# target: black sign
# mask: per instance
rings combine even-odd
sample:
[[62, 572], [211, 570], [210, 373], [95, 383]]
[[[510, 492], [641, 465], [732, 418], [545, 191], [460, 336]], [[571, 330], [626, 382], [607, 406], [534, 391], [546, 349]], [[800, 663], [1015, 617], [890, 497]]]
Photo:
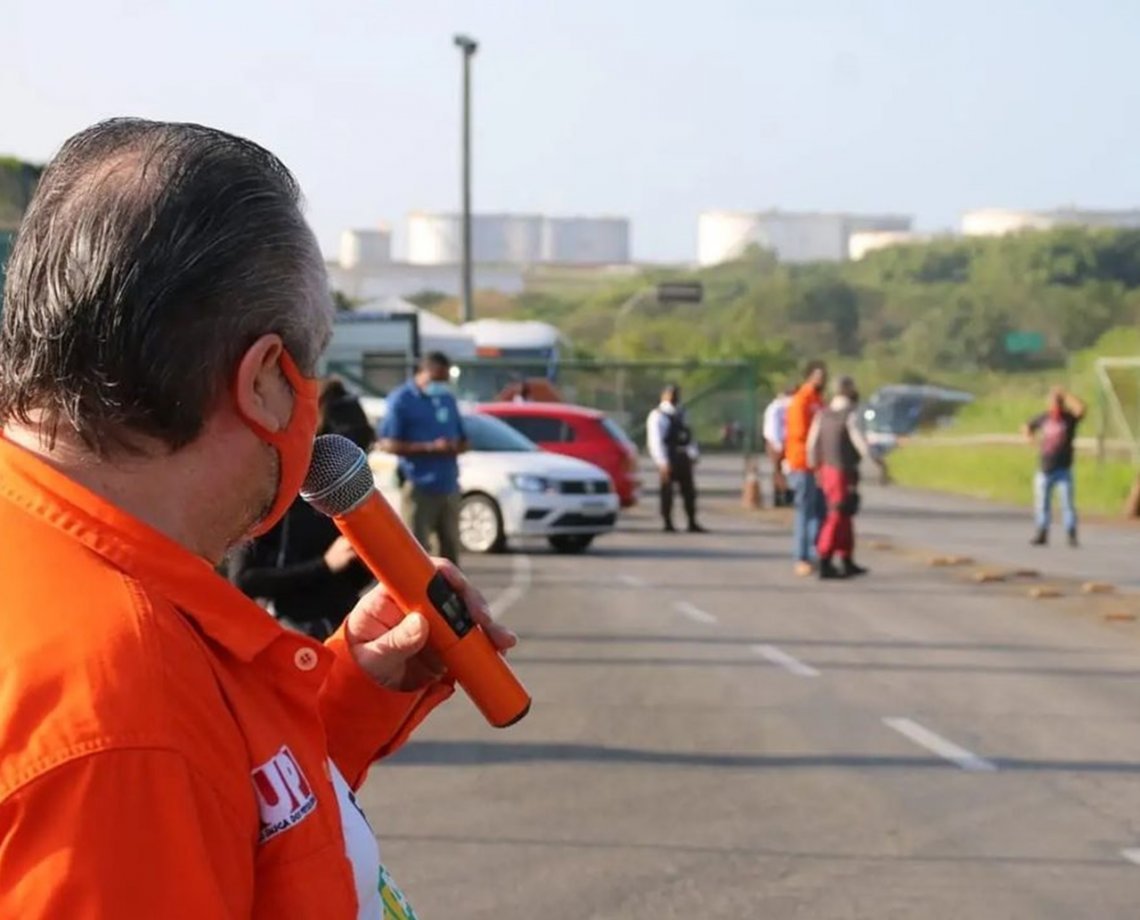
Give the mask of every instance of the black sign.
[[699, 282], [665, 282], [657, 285], [657, 300], [661, 303], [701, 303], [703, 299], [703, 284]]

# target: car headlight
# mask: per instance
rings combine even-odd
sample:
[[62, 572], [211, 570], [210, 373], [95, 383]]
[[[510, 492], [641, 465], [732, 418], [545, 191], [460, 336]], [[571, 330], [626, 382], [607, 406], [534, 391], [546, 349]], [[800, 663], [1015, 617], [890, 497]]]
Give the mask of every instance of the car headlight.
[[533, 475], [525, 474], [515, 474], [510, 476], [510, 480], [513, 487], [520, 491], [532, 493], [542, 493], [550, 490], [550, 482], [545, 478]]

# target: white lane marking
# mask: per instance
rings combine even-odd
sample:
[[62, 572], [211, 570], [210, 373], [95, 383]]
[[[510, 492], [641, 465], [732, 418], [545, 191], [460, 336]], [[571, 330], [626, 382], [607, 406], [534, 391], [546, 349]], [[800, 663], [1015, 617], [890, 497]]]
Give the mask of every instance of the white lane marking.
[[753, 650], [768, 661], [785, 669], [796, 676], [809, 678], [818, 677], [821, 672], [775, 646], [764, 644], [753, 646]]
[[1140, 848], [1127, 848], [1120, 851], [1121, 856], [1126, 860], [1136, 865], [1140, 866]]
[[623, 574], [618, 577], [619, 583], [632, 588], [644, 588], [648, 587], [648, 582], [639, 577], [627, 574]]
[[496, 597], [490, 601], [491, 614], [493, 619], [498, 620], [526, 594], [532, 584], [532, 565], [530, 556], [520, 553], [513, 556], [512, 569], [512, 582]]
[[686, 601], [679, 601], [674, 604], [674, 609], [679, 613], [697, 622], [708, 624], [714, 624], [718, 622], [717, 618], [712, 614]]
[[996, 765], [940, 736], [914, 721], [906, 718], [884, 718], [883, 721], [886, 726], [900, 733], [916, 744], [955, 764], [964, 770], [971, 772], [994, 772], [998, 769]]

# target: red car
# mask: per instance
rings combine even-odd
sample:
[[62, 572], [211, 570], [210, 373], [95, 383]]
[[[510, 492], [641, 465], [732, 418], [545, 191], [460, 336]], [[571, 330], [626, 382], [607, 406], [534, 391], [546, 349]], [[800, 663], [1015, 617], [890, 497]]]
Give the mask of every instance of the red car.
[[622, 429], [602, 412], [584, 407], [548, 402], [503, 402], [478, 405], [477, 411], [499, 418], [545, 450], [581, 459], [596, 465], [610, 475], [622, 507], [630, 507], [637, 503], [640, 485], [638, 451], [635, 445]]

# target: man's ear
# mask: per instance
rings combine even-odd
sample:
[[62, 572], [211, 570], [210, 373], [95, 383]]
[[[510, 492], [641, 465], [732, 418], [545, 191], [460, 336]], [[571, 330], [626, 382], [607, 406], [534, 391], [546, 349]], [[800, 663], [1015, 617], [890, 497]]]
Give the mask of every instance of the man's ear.
[[240, 415], [249, 422], [271, 433], [279, 432], [287, 426], [292, 410], [291, 390], [280, 368], [280, 360], [284, 350], [282, 339], [277, 334], [268, 334], [258, 338], [242, 356], [238, 365], [233, 387], [236, 406]]

